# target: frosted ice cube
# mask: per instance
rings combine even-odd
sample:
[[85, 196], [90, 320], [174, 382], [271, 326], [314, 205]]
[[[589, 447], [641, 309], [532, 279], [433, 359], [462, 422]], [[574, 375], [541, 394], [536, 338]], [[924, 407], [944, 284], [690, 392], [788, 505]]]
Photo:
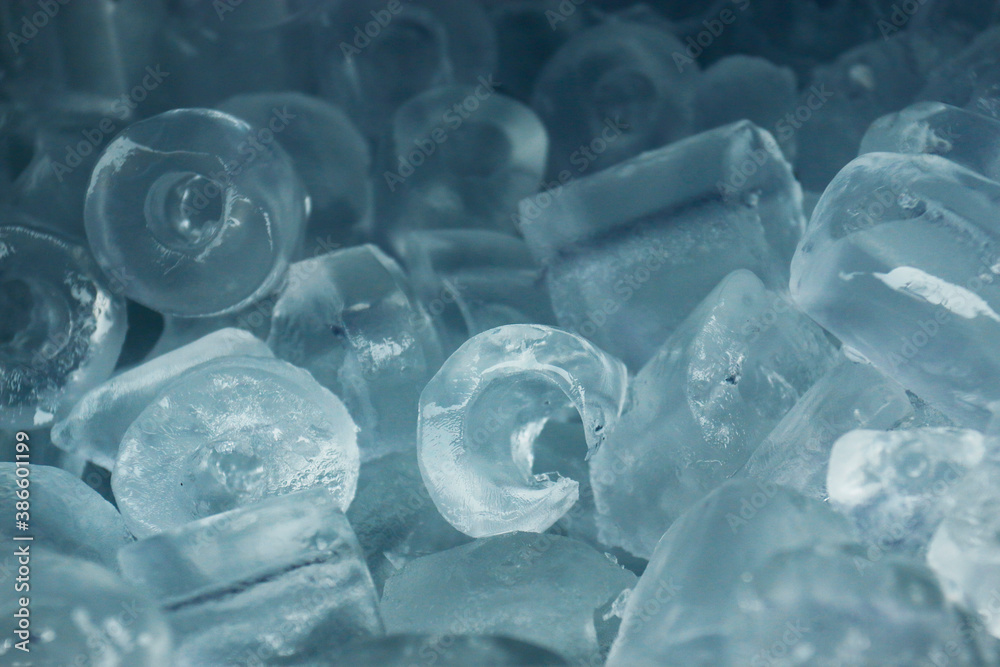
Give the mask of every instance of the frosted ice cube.
[[[116, 554], [119, 548], [131, 542], [132, 538], [117, 510], [84, 482], [62, 469], [33, 463], [29, 466], [0, 462], [0, 507], [10, 519], [0, 524], [0, 537], [10, 544], [13, 537], [27, 535], [33, 536], [33, 543], [65, 555], [97, 562], [111, 569], [117, 569]], [[24, 498], [17, 497], [17, 491], [27, 488], [30, 507], [27, 531], [15, 530], [16, 503]], [[29, 474], [16, 474], [18, 468], [25, 468]], [[28, 480], [19, 484], [18, 479]]]
[[132, 124], [105, 149], [93, 173], [85, 207], [86, 235], [101, 267], [111, 276], [119, 276], [125, 295], [163, 314], [201, 316], [231, 312], [256, 300], [276, 287], [301, 240], [307, 198], [289, 157], [277, 143], [262, 143], [248, 123], [229, 115], [205, 109], [178, 109]]
[[452, 352], [472, 336], [502, 325], [522, 323], [554, 325], [555, 319], [541, 271], [521, 239], [486, 230], [437, 230], [404, 234], [398, 240], [398, 249], [406, 266], [415, 291], [438, 327], [447, 352]]
[[[127, 325], [124, 301], [106, 285], [85, 249], [56, 237], [21, 226], [2, 226], [0, 230], [0, 310], [4, 315], [0, 333], [0, 427], [16, 429], [48, 426], [57, 416], [63, 416], [84, 393], [110, 376], [121, 350]], [[15, 215], [13, 222], [23, 222], [23, 218]]]
[[477, 78], [495, 70], [496, 54], [495, 36], [485, 11], [480, 4], [461, 0], [411, 0], [388, 7], [385, 0], [356, 0], [332, 5], [329, 9], [318, 38], [320, 87], [324, 95], [347, 110], [362, 131], [372, 139], [377, 139], [388, 125], [392, 114], [408, 100], [436, 86], [455, 84], [474, 84]]
[[272, 357], [271, 351], [264, 342], [241, 330], [228, 328], [208, 335], [194, 342], [131, 369], [118, 375], [88, 392], [64, 419], [56, 423], [52, 430], [52, 441], [62, 449], [79, 455], [109, 470], [113, 468], [120, 444], [128, 428], [164, 387], [186, 371], [200, 364], [226, 356]]
[[886, 152], [939, 155], [981, 174], [995, 181], [1000, 181], [1000, 120], [995, 120], [966, 110], [935, 102], [922, 102], [877, 120], [869, 129], [861, 142], [860, 153]]
[[821, 544], [847, 544], [851, 538], [848, 522], [821, 503], [772, 484], [731, 480], [691, 507], [664, 534], [625, 607], [621, 628], [607, 661], [608, 667], [665, 665], [723, 665], [723, 651], [738, 625], [732, 621], [740, 609], [736, 593], [746, 573], [766, 563], [772, 556], [792, 549]]
[[697, 135], [522, 202], [521, 227], [532, 253], [547, 270], [547, 280], [559, 325], [584, 335], [637, 370], [652, 356], [667, 337], [726, 275], [741, 267], [753, 271], [772, 289], [784, 288], [787, 264], [803, 227], [801, 190], [772, 136], [746, 121]]
[[918, 99], [942, 102], [1000, 119], [997, 85], [1000, 72], [1000, 27], [994, 26], [981, 32], [959, 52], [944, 60], [936, 62], [936, 66], [928, 75], [926, 84]]
[[219, 110], [247, 121], [266, 137], [274, 137], [291, 158], [309, 196], [310, 208], [303, 247], [307, 256], [319, 254], [315, 249], [331, 250], [337, 245], [347, 244], [370, 224], [373, 202], [373, 184], [370, 176], [371, 162], [370, 150], [367, 142], [342, 110], [321, 100], [299, 93], [257, 93], [231, 97], [218, 106]]
[[119, 552], [123, 575], [163, 607], [177, 636], [177, 664], [182, 666], [236, 664], [310, 664], [353, 640], [382, 635], [383, 627], [373, 586], [355, 536], [341, 511], [341, 501], [324, 489], [314, 489], [274, 498], [194, 522], [138, 542]]
[[501, 635], [535, 644], [561, 654], [574, 663], [599, 664], [603, 649], [597, 641], [605, 620], [594, 612], [635, 585], [635, 576], [589, 546], [567, 538], [549, 535], [515, 533], [480, 540], [414, 561], [387, 582], [381, 605], [388, 633]]
[[412, 451], [415, 445], [417, 406], [421, 389], [441, 364], [442, 354], [436, 330], [427, 313], [412, 294], [406, 277], [396, 263], [373, 245], [364, 245], [327, 254], [294, 264], [274, 307], [268, 344], [278, 357], [308, 370], [322, 384], [343, 399], [361, 431], [359, 439], [365, 461], [392, 451]]
[[953, 489], [969, 470], [980, 462], [986, 453], [982, 434], [972, 430], [945, 428], [922, 428], [910, 430], [894, 431], [854, 430], [839, 438], [831, 450], [827, 480], [827, 489], [831, 505], [852, 519], [863, 541], [884, 550], [919, 552], [927, 545], [935, 528], [953, 505]]
[[353, 665], [377, 665], [381, 667], [412, 667], [421, 661], [430, 662], [441, 667], [469, 667], [473, 665], [487, 665], [491, 667], [567, 667], [571, 664], [554, 652], [529, 643], [505, 637], [406, 634], [355, 643], [335, 655], [336, 664]]
[[[60, 555], [43, 549], [38, 542], [30, 545], [30, 589], [16, 594], [17, 558], [12, 549], [4, 555], [0, 573], [0, 584], [7, 593], [0, 598], [0, 610], [4, 640], [0, 645], [0, 657], [5, 665], [82, 665], [136, 667], [174, 667], [172, 633], [168, 623], [151, 602], [109, 570], [89, 561]], [[15, 617], [21, 595], [29, 596], [30, 630], [29, 653], [16, 649], [16, 642], [23, 640], [14, 633], [19, 620]]]
[[694, 62], [678, 64], [677, 57], [684, 53], [684, 45], [667, 30], [626, 20], [611, 19], [600, 25], [580, 32], [566, 42], [548, 61], [535, 83], [532, 105], [548, 128], [551, 139], [549, 174], [563, 182], [576, 175], [599, 171], [651, 149], [658, 148], [690, 134], [692, 130], [692, 105], [699, 67]]
[[753, 453], [738, 474], [749, 478], [788, 486], [809, 496], [822, 499], [827, 497], [826, 483], [831, 449], [840, 436], [857, 429], [888, 430], [912, 415], [912, 408], [904, 389], [873, 367], [844, 359], [816, 382], [781, 420]]
[[886, 374], [931, 403], [961, 426], [982, 429], [989, 416], [989, 403], [1000, 399], [1000, 316], [1000, 281], [1000, 232], [995, 225], [995, 211], [1000, 198], [1000, 185], [939, 156], [874, 153], [859, 157], [844, 168], [822, 196], [793, 261], [791, 287], [793, 298], [810, 316]]
[[341, 401], [320, 385], [305, 371], [275, 359], [232, 357], [212, 361], [192, 369], [172, 382], [146, 407], [124, 435], [112, 478], [112, 488], [127, 524], [134, 535], [142, 537], [270, 497], [319, 486], [328, 489], [344, 511], [354, 497], [359, 467], [355, 425]]
[[834, 362], [836, 352], [823, 331], [778, 294], [770, 291], [750, 272], [741, 270], [727, 276], [663, 345], [632, 382], [628, 407], [615, 430], [590, 462], [602, 541], [624, 547], [636, 555], [648, 558], [663, 533], [685, 509], [735, 474], [746, 462], [759, 443]]
[[515, 531], [543, 532], [572, 507], [578, 498], [579, 483], [556, 473], [535, 473], [533, 444], [549, 418], [572, 409], [581, 414], [589, 455], [597, 451], [614, 428], [623, 407], [628, 375], [622, 363], [572, 333], [540, 325], [507, 325], [479, 334], [459, 348], [425, 387], [420, 399], [417, 453], [421, 471], [432, 499], [447, 521], [467, 535], [481, 537]]

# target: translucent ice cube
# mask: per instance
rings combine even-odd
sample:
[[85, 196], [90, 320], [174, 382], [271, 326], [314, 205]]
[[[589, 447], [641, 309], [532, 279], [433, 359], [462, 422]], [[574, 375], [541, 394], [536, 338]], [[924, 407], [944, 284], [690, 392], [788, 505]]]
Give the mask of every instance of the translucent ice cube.
[[863, 541], [883, 549], [918, 552], [927, 545], [934, 530], [953, 504], [952, 494], [955, 486], [986, 454], [982, 434], [972, 430], [941, 428], [923, 428], [890, 432], [867, 430], [851, 431], [837, 440], [831, 452], [827, 480], [827, 489], [831, 505], [852, 519]]
[[380, 232], [391, 236], [400, 231], [447, 228], [484, 228], [510, 233], [514, 231], [511, 221], [521, 199], [536, 192], [544, 174], [549, 139], [542, 122], [530, 108], [497, 92], [493, 80], [484, 78], [478, 85], [436, 87], [408, 101], [394, 114], [390, 129], [382, 146], [380, 161]]
[[738, 471], [767, 434], [833, 363], [836, 352], [823, 331], [781, 296], [768, 290], [750, 271], [737, 271], [725, 278], [672, 335], [633, 380], [627, 409], [615, 430], [591, 461], [591, 479], [599, 512], [598, 523], [604, 543], [623, 546], [637, 556], [648, 557], [669, 525], [687, 508]]
[[578, 33], [565, 43], [548, 61], [536, 81], [532, 104], [550, 132], [552, 146], [549, 161], [550, 176], [561, 178], [563, 172], [569, 177], [598, 171], [686, 136], [692, 132], [692, 104], [699, 70], [696, 62], [678, 63], [677, 56], [684, 54], [684, 44], [664, 29], [631, 21], [614, 19]]
[[816, 382], [781, 420], [753, 453], [738, 474], [753, 479], [785, 485], [810, 496], [823, 499], [827, 497], [826, 482], [831, 449], [839, 437], [855, 429], [889, 429], [912, 415], [912, 408], [904, 389], [873, 367], [844, 359]]
[[732, 622], [740, 607], [736, 592], [747, 573], [766, 563], [772, 556], [793, 549], [820, 544], [845, 544], [850, 542], [850, 530], [846, 521], [821, 503], [772, 484], [731, 480], [694, 505], [671, 526], [658, 544], [650, 562], [626, 604], [621, 628], [608, 659], [608, 666], [701, 665], [723, 665], [723, 652], [730, 635], [739, 628]]
[[172, 315], [201, 316], [233, 311], [256, 300], [277, 286], [300, 242], [305, 215], [306, 195], [287, 154], [277, 143], [263, 141], [248, 123], [229, 115], [205, 109], [178, 109], [132, 124], [107, 147], [94, 170], [86, 202], [85, 221], [89, 243], [104, 271], [120, 280], [125, 295], [159, 312]]
[[[0, 573], [0, 584], [8, 593], [0, 598], [4, 639], [0, 646], [0, 657], [5, 665], [79, 665], [138, 667], [174, 667], [172, 633], [165, 619], [152, 603], [110, 571], [92, 562], [57, 554], [43, 549], [38, 542], [30, 546], [30, 589], [16, 594], [17, 558], [12, 551], [4, 555]], [[20, 640], [14, 632], [18, 622], [15, 614], [20, 608], [19, 601], [22, 595], [29, 596], [30, 639], [26, 645], [28, 652], [23, 652], [15, 646]]]
[[616, 424], [625, 400], [627, 373], [622, 363], [574, 334], [541, 325], [507, 325], [479, 334], [459, 348], [425, 387], [420, 399], [418, 454], [421, 472], [432, 499], [448, 522], [467, 535], [481, 537], [515, 531], [544, 532], [578, 500], [578, 482], [555, 473], [535, 473], [533, 443], [550, 417], [572, 409], [581, 414], [589, 455], [597, 451]]
[[996, 88], [1000, 74], [1000, 27], [994, 26], [979, 34], [959, 52], [944, 60], [936, 62], [936, 66], [928, 75], [926, 84], [918, 99], [938, 101], [960, 107], [995, 118], [1000, 118], [1000, 107], [997, 103], [998, 92]]
[[374, 589], [355, 536], [341, 511], [341, 501], [322, 488], [270, 499], [198, 521], [141, 541], [119, 552], [123, 575], [162, 606], [177, 636], [177, 666], [237, 664], [310, 664], [352, 640], [381, 635], [383, 630]]
[[412, 295], [407, 279], [397, 264], [373, 245], [364, 245], [319, 256], [293, 265], [287, 281], [275, 304], [268, 343], [278, 357], [308, 370], [322, 384], [343, 399], [361, 431], [359, 438], [365, 461], [391, 451], [411, 451], [415, 445], [417, 403], [420, 390], [441, 364], [442, 354], [435, 327], [419, 302]]
[[342, 110], [321, 100], [299, 93], [258, 93], [232, 97], [218, 105], [220, 110], [247, 121], [266, 137], [273, 136], [290, 156], [310, 198], [310, 209], [303, 247], [308, 256], [331, 250], [335, 244], [345, 245], [369, 225], [373, 200], [373, 185], [370, 177], [371, 157], [367, 142]]
[[635, 576], [590, 547], [570, 539], [548, 535], [515, 533], [481, 540], [414, 561], [387, 582], [382, 602], [382, 609], [388, 633], [467, 634], [502, 635], [541, 646], [582, 664], [599, 664], [602, 648], [598, 643], [599, 625], [606, 622], [594, 613], [598, 608], [617, 598], [635, 583]]
[[535, 263], [523, 241], [511, 236], [483, 230], [436, 230], [404, 234], [398, 240], [398, 248], [417, 294], [438, 327], [447, 352], [452, 352], [472, 336], [502, 325], [522, 323], [554, 325], [555, 319], [540, 267]]
[[128, 428], [164, 387], [183, 373], [200, 364], [223, 357], [272, 357], [271, 350], [263, 341], [240, 329], [223, 329], [124, 372], [87, 392], [65, 418], [52, 427], [52, 441], [62, 449], [79, 455], [109, 470], [114, 467], [120, 444]]
[[[29, 466], [12, 463], [0, 463], [0, 506], [10, 519], [0, 524], [0, 536], [9, 544], [12, 538], [19, 535], [31, 535], [34, 543], [65, 555], [96, 562], [112, 569], [117, 569], [116, 554], [119, 548], [131, 542], [132, 538], [117, 510], [80, 479], [59, 468], [33, 464]], [[20, 500], [17, 491], [27, 488], [30, 505], [28, 525], [31, 529], [26, 531], [15, 530], [16, 503]], [[25, 469], [19, 474], [15, 471], [19, 468]], [[19, 479], [28, 481], [18, 483]]]
[[1000, 121], [959, 108], [936, 102], [923, 102], [911, 106], [899, 112], [881, 118], [872, 124], [861, 142], [860, 153], [884, 152], [940, 155], [996, 181], [1000, 179]]
[[327, 488], [344, 511], [354, 497], [359, 467], [355, 424], [338, 398], [319, 385], [307, 372], [275, 359], [232, 357], [209, 362], [184, 373], [165, 388], [128, 429], [122, 441], [112, 479], [113, 490], [129, 529], [141, 537], [270, 497], [319, 486]]
[[124, 301], [108, 287], [85, 249], [56, 237], [21, 226], [2, 226], [0, 230], [0, 310], [4, 315], [0, 333], [0, 426], [14, 429], [48, 426], [58, 414], [62, 415], [88, 390], [109, 377], [116, 363], [125, 337], [126, 317]]
[[547, 268], [547, 280], [560, 326], [581, 333], [637, 370], [652, 356], [667, 337], [724, 276], [741, 267], [753, 271], [775, 290], [784, 286], [787, 265], [804, 224], [801, 208], [801, 190], [772, 135], [745, 121], [697, 135], [522, 202], [521, 227], [533, 255]]
[[810, 316], [885, 373], [933, 404], [962, 426], [983, 429], [988, 418], [990, 402], [1000, 399], [1000, 320], [1000, 281], [1000, 232], [995, 225], [995, 211], [1000, 198], [1000, 185], [940, 156], [873, 153], [859, 157], [845, 167], [822, 196], [793, 261], [791, 287], [793, 298]]
[[491, 24], [482, 5], [464, 0], [410, 0], [388, 6], [385, 0], [356, 0], [351, 2], [333, 3], [318, 38], [320, 85], [325, 96], [345, 108], [365, 134], [374, 139], [381, 135], [393, 113], [406, 101], [436, 86], [455, 84], [472, 84], [479, 77], [495, 71], [496, 43]]

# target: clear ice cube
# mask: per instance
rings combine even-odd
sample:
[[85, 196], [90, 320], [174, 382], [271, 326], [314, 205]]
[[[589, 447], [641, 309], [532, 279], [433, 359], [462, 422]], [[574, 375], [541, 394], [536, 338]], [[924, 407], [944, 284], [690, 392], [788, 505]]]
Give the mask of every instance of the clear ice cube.
[[771, 289], [783, 289], [789, 261], [804, 225], [801, 191], [775, 140], [768, 133], [745, 121], [691, 137], [521, 202], [521, 228], [533, 254], [544, 267], [555, 313], [561, 326], [585, 336], [638, 371], [680, 323], [725, 276], [741, 267], [755, 272]]
[[459, 348], [425, 387], [420, 399], [417, 451], [421, 472], [432, 499], [447, 521], [468, 536], [482, 537], [515, 531], [544, 532], [577, 502], [579, 483], [556, 473], [535, 473], [533, 444], [549, 418], [574, 410], [580, 414], [590, 456], [599, 449], [615, 426], [626, 398], [627, 372], [623, 364], [575, 334], [540, 325], [508, 325], [479, 334]]
[[376, 594], [355, 535], [341, 511], [342, 501], [324, 489], [314, 489], [267, 500], [187, 524], [138, 542], [119, 552], [123, 575], [164, 609], [177, 637], [177, 666], [237, 664], [311, 664], [351, 641], [384, 634]]
[[890, 429], [912, 415], [912, 408], [905, 391], [896, 383], [871, 366], [843, 359], [813, 385], [781, 420], [753, 453], [738, 474], [742, 477], [784, 485], [812, 497], [823, 499], [827, 497], [826, 481], [831, 448], [840, 436], [857, 429]]
[[140, 414], [167, 385], [188, 370], [202, 363], [229, 356], [272, 357], [272, 353], [265, 343], [250, 334], [238, 329], [226, 328], [123, 372], [91, 390], [78, 401], [68, 415], [53, 426], [52, 441], [63, 450], [74, 453], [109, 470], [113, 468], [121, 442], [127, 430]]
[[233, 311], [262, 297], [277, 286], [301, 240], [307, 197], [289, 157], [278, 144], [261, 142], [249, 124], [228, 114], [205, 109], [178, 109], [132, 124], [108, 145], [94, 169], [84, 211], [87, 236], [95, 256], [106, 273], [119, 281], [126, 296], [161, 313], [184, 316], [204, 316]]
[[1000, 184], [939, 156], [872, 153], [856, 158], [841, 171], [821, 198], [792, 263], [791, 296], [803, 310], [861, 356], [963, 426], [982, 430], [989, 418], [989, 404], [1000, 398], [1000, 284], [1000, 231], [995, 222], [1000, 195]]
[[648, 558], [663, 533], [683, 511], [736, 473], [746, 462], [761, 441], [834, 362], [836, 351], [822, 330], [780, 295], [770, 291], [749, 271], [741, 270], [727, 276], [680, 326], [632, 381], [627, 409], [604, 445], [591, 459], [591, 482], [594, 488], [601, 537], [604, 543], [623, 546], [635, 555]]
[[[0, 428], [20, 429], [47, 426], [58, 416], [63, 416], [84, 393], [110, 376], [120, 354], [127, 326], [124, 300], [107, 285], [85, 249], [54, 236], [22, 226], [1, 226], [0, 231], [0, 310], [4, 315], [0, 333]], [[14, 222], [23, 222], [23, 218], [14, 214]]]
[[314, 487], [325, 487], [345, 511], [354, 497], [359, 469], [356, 427], [341, 400], [317, 383], [308, 372], [276, 359], [232, 357], [209, 362], [186, 372], [166, 387], [131, 425], [123, 438], [112, 478], [112, 488], [127, 525], [138, 538], [271, 497]]
[[414, 450], [416, 433], [416, 414], [420, 390], [441, 364], [442, 354], [436, 328], [420, 303], [413, 296], [406, 276], [394, 261], [373, 245], [363, 245], [327, 254], [294, 264], [274, 307], [268, 343], [277, 356], [309, 371], [320, 383], [341, 397], [361, 431], [359, 437], [363, 459], [369, 460], [389, 452]]
[[536, 644], [566, 657], [575, 664], [600, 664], [602, 649], [598, 641], [603, 617], [594, 612], [635, 585], [636, 576], [620, 567], [609, 558], [583, 543], [559, 536], [515, 533], [484, 539], [414, 561], [387, 581], [382, 601], [382, 611], [388, 633], [417, 633], [439, 635], [501, 635]]

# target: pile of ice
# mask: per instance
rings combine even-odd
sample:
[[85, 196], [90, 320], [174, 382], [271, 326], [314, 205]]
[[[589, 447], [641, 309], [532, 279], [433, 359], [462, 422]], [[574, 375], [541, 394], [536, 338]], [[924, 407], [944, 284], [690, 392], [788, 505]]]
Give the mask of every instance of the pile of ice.
[[0, 205], [0, 538], [0, 663], [13, 665], [198, 666], [244, 665], [975, 666], [1000, 664], [1000, 36], [996, 2], [725, 2], [636, 5], [570, 0], [178, 0], [15, 1], [0, 7]]

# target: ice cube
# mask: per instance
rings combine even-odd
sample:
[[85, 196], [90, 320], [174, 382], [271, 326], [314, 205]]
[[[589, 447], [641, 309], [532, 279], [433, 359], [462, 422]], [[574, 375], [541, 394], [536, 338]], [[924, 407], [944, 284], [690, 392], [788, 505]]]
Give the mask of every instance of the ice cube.
[[648, 558], [670, 524], [688, 507], [736, 473], [768, 433], [834, 362], [836, 352], [823, 331], [780, 295], [770, 291], [749, 271], [741, 270], [728, 275], [668, 339], [632, 382], [627, 409], [615, 430], [591, 461], [591, 480], [595, 493], [601, 537], [604, 543], [623, 546], [635, 555]]
[[1000, 185], [940, 156], [873, 153], [861, 156], [845, 167], [823, 195], [792, 263], [791, 289], [794, 300], [815, 320], [889, 376], [934, 405], [961, 426], [982, 429], [989, 417], [989, 403], [1000, 399], [1000, 316], [996, 312], [1000, 299], [996, 277], [1000, 271], [1000, 234], [995, 225], [995, 213], [1000, 197]]
[[324, 96], [346, 109], [364, 133], [376, 140], [388, 126], [392, 114], [408, 100], [436, 86], [455, 84], [475, 84], [478, 78], [496, 70], [496, 43], [491, 24], [482, 5], [464, 0], [411, 0], [388, 7], [385, 0], [357, 0], [347, 3], [336, 3], [329, 8], [318, 37], [320, 86]]
[[981, 32], [959, 52], [941, 62], [929, 73], [926, 84], [918, 98], [922, 100], [932, 100], [946, 103], [995, 118], [1000, 118], [1000, 106], [997, 102], [998, 92], [996, 87], [1000, 73], [1000, 27], [994, 26]]
[[398, 248], [417, 294], [438, 327], [447, 352], [452, 352], [472, 336], [502, 325], [522, 323], [554, 325], [555, 319], [540, 267], [535, 263], [523, 241], [515, 237], [483, 230], [436, 230], [404, 234], [398, 240]]
[[827, 497], [826, 482], [831, 449], [840, 436], [857, 429], [889, 429], [912, 415], [912, 408], [904, 389], [871, 366], [844, 359], [816, 382], [781, 420], [749, 458], [739, 475], [757, 480], [785, 485], [809, 496], [822, 499]]
[[625, 400], [627, 373], [622, 363], [574, 334], [542, 325], [508, 325], [479, 334], [456, 351], [427, 385], [421, 395], [418, 434], [418, 454], [421, 472], [434, 503], [448, 522], [467, 535], [481, 537], [516, 531], [544, 532], [577, 502], [579, 483], [557, 473], [535, 472], [533, 444], [549, 418], [573, 410], [581, 414], [589, 455], [598, 450], [616, 424]]
[[926, 547], [934, 530], [954, 503], [952, 495], [955, 485], [987, 454], [982, 434], [971, 430], [947, 428], [920, 428], [897, 431], [854, 430], [839, 438], [831, 451], [827, 480], [827, 489], [831, 505], [852, 519], [863, 541], [885, 551], [919, 553]]
[[390, 238], [403, 231], [448, 228], [480, 228], [513, 233], [512, 219], [521, 199], [536, 192], [543, 178], [548, 147], [548, 138], [542, 122], [530, 108], [497, 92], [491, 80], [484, 79], [478, 85], [436, 87], [406, 102], [394, 115], [380, 154], [379, 213], [380, 232]]
[[[0, 231], [0, 310], [4, 315], [0, 333], [0, 427], [18, 429], [48, 426], [58, 416], [63, 416], [84, 393], [110, 376], [121, 350], [127, 325], [124, 300], [107, 286], [84, 248], [25, 226], [1, 226]], [[12, 215], [13, 222], [25, 222], [20, 215]]]
[[202, 363], [229, 356], [272, 357], [271, 351], [263, 341], [239, 329], [226, 328], [131, 369], [118, 375], [88, 392], [65, 418], [55, 424], [52, 430], [52, 441], [62, 449], [79, 455], [109, 470], [113, 468], [120, 444], [128, 428], [166, 385], [188, 370]]
[[421, 389], [443, 361], [440, 343], [431, 319], [412, 293], [407, 279], [398, 265], [375, 246], [364, 245], [331, 253], [293, 264], [287, 282], [275, 303], [268, 343], [277, 356], [309, 371], [322, 384], [343, 399], [361, 431], [359, 440], [365, 461], [393, 451], [412, 451], [415, 446], [417, 406]]
[[939, 155], [981, 174], [995, 181], [1000, 181], [1000, 121], [939, 102], [922, 102], [879, 119], [870, 127], [861, 142], [860, 154], [879, 152]]
[[357, 540], [341, 510], [341, 501], [323, 488], [278, 497], [196, 521], [138, 542], [119, 552], [123, 575], [164, 608], [177, 637], [177, 665], [268, 664], [310, 664], [351, 641], [383, 634], [376, 595]]
[[635, 584], [635, 576], [585, 544], [560, 536], [514, 533], [480, 540], [414, 561], [387, 581], [382, 601], [382, 611], [388, 632], [442, 635], [501, 635], [536, 644], [566, 657], [575, 664], [600, 664], [602, 649], [597, 640], [603, 618], [595, 618], [595, 611]]
[[209, 362], [186, 372], [168, 385], [131, 425], [123, 438], [112, 478], [112, 488], [128, 527], [139, 538], [273, 496], [315, 487], [325, 487], [334, 496], [341, 510], [346, 510], [354, 496], [359, 468], [355, 425], [341, 401], [313, 379], [308, 372], [276, 359], [232, 357]]
[[549, 175], [563, 183], [584, 173], [588, 175], [687, 136], [693, 129], [692, 107], [699, 66], [684, 55], [685, 46], [665, 29], [628, 20], [610, 19], [602, 24], [577, 33], [550, 58], [535, 83], [532, 105], [548, 128], [551, 139]]
[[927, 550], [927, 562], [937, 574], [945, 591], [951, 599], [977, 613], [986, 630], [994, 637], [1000, 637], [1000, 528], [1000, 499], [996, 490], [1000, 487], [1000, 465], [994, 460], [987, 460], [968, 473], [952, 490], [953, 507], [936, 529]]
[[[34, 543], [62, 554], [95, 562], [112, 569], [117, 569], [116, 552], [133, 539], [117, 510], [84, 482], [62, 469], [33, 463], [27, 466], [23, 460], [20, 464], [0, 462], [0, 506], [9, 518], [0, 525], [0, 537], [9, 543], [19, 536], [30, 535]], [[28, 528], [20, 529], [14, 520], [22, 514], [17, 509], [17, 502], [29, 499], [29, 510], [23, 513]], [[18, 492], [26, 490], [27, 495], [17, 496]]]
[[[4, 641], [0, 643], [0, 657], [5, 665], [80, 665], [138, 667], [174, 667], [172, 632], [163, 616], [151, 602], [109, 570], [92, 562], [54, 553], [43, 548], [41, 542], [29, 543], [29, 574], [25, 590], [15, 589], [15, 581], [24, 577], [18, 574], [18, 558], [12, 549], [5, 553], [0, 570], [0, 584], [7, 593], [0, 598]], [[22, 640], [14, 633], [20, 621], [15, 615], [21, 608], [29, 611], [30, 635], [23, 652], [16, 645]], [[24, 608], [19, 603], [26, 596], [30, 605]]]
[[722, 278], [738, 268], [750, 269], [773, 289], [783, 288], [789, 260], [804, 225], [801, 190], [772, 136], [746, 121], [697, 135], [522, 202], [521, 227], [533, 255], [546, 268], [548, 284], [559, 325], [584, 335], [637, 371]]
[[309, 196], [310, 209], [303, 247], [307, 258], [349, 243], [369, 226], [373, 203], [373, 184], [370, 176], [371, 158], [368, 143], [342, 110], [321, 100], [299, 93], [257, 93], [232, 97], [219, 104], [219, 110], [247, 121], [265, 138], [273, 137], [290, 156]]
[[848, 522], [821, 503], [772, 484], [731, 480], [691, 507], [664, 534], [625, 607], [621, 628], [607, 661], [608, 667], [668, 665], [722, 665], [726, 645], [738, 628], [734, 621], [740, 607], [736, 592], [746, 574], [766, 563], [773, 556], [792, 549], [823, 544], [848, 544], [851, 538]]
[[287, 154], [274, 142], [263, 144], [249, 124], [232, 116], [208, 109], [178, 109], [132, 124], [105, 149], [93, 173], [85, 207], [85, 225], [90, 246], [105, 272], [118, 279], [126, 296], [166, 315], [203, 316], [235, 311], [267, 294], [277, 286], [300, 242], [305, 218], [306, 195]]

